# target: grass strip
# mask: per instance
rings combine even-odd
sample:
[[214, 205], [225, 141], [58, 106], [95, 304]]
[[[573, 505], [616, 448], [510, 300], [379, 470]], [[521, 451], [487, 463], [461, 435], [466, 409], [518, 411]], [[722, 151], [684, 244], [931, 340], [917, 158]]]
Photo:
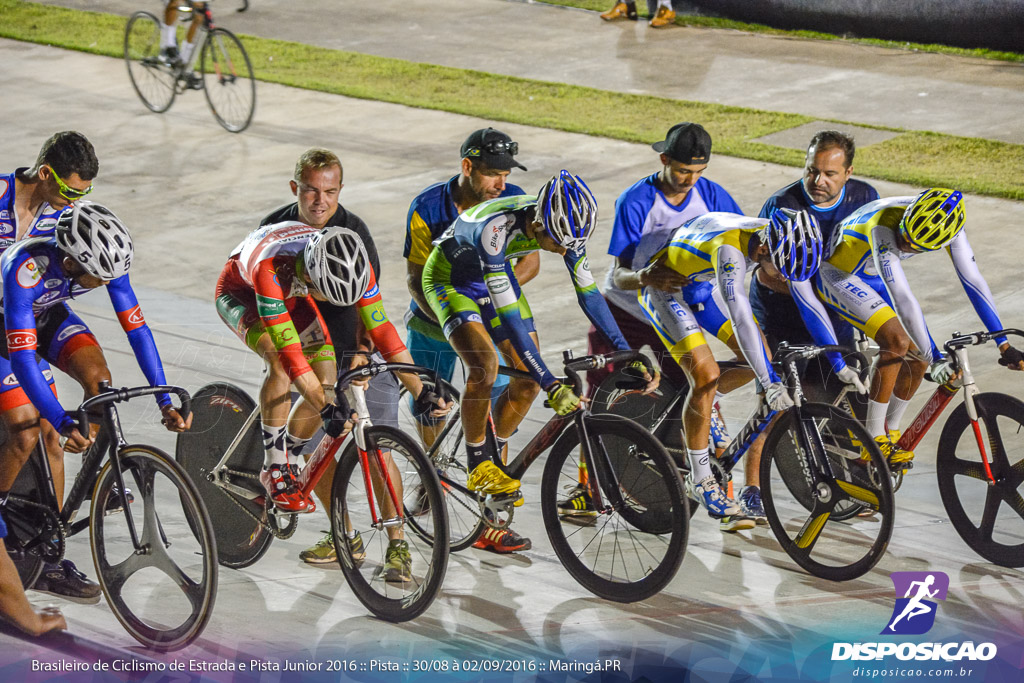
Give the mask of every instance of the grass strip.
[[[1014, 52], [993, 50], [984, 48], [963, 48], [937, 44], [927, 44], [871, 38], [861, 38], [849, 35], [839, 35], [809, 30], [794, 30], [780, 29], [761, 24], [744, 22], [725, 18], [696, 15], [677, 14], [675, 23], [679, 25], [706, 28], [728, 29], [760, 34], [828, 41], [840, 40], [860, 44], [913, 51], [946, 54], [1012, 62], [1024, 62], [1024, 54]], [[611, 8], [616, 0], [536, 0], [541, 3], [604, 12]], [[637, 5], [638, 16], [649, 17], [644, 0], [638, 0]]]
[[[811, 117], [608, 91], [378, 57], [265, 38], [243, 36], [259, 80], [352, 97], [457, 113], [489, 119], [637, 142], [660, 140], [670, 125], [682, 120], [699, 120], [715, 138], [715, 153], [799, 167], [804, 161], [800, 151], [751, 141], [756, 138], [813, 121]], [[899, 135], [885, 142], [858, 148], [857, 175], [923, 186], [947, 186], [978, 194], [1024, 200], [1024, 146], [927, 132], [900, 131]], [[125, 17], [35, 4], [18, 0], [0, 0], [0, 37], [45, 44], [102, 55], [121, 57]]]

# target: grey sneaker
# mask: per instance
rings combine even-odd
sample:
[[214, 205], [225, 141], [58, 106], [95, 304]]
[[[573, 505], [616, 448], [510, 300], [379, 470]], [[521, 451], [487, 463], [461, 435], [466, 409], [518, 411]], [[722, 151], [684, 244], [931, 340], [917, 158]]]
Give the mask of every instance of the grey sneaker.
[[407, 541], [395, 539], [390, 542], [386, 551], [384, 568], [381, 575], [388, 583], [407, 583], [412, 581], [411, 567], [412, 561]]
[[742, 509], [744, 515], [754, 520], [757, 525], [766, 526], [768, 522], [763, 506], [759, 487], [755, 486], [745, 486], [742, 490], [738, 501]]

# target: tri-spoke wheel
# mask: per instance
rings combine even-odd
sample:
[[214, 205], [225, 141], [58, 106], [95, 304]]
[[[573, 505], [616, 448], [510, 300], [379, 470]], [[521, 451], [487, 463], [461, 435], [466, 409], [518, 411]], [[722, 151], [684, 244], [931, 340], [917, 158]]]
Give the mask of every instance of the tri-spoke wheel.
[[[996, 564], [1007, 567], [1024, 567], [1024, 419], [1024, 402], [1007, 395], [995, 393], [983, 393], [974, 397], [979, 417], [977, 435], [967, 413], [966, 404], [962, 404], [950, 415], [940, 438], [936, 465], [940, 495], [951, 522], [963, 540], [982, 557]], [[985, 450], [994, 482], [990, 480], [981, 456], [978, 439]]]
[[107, 505], [112, 497], [120, 497], [114, 469], [109, 461], [100, 472], [94, 491], [90, 522], [92, 531], [91, 542], [99, 583], [114, 614], [130, 634], [146, 646], [162, 650], [178, 649], [192, 642], [203, 630], [211, 616], [217, 591], [217, 555], [211, 523], [202, 499], [180, 465], [160, 450], [146, 446], [134, 445], [121, 448], [119, 458], [124, 482], [134, 493], [134, 500], [117, 512], [104, 514], [118, 505]]

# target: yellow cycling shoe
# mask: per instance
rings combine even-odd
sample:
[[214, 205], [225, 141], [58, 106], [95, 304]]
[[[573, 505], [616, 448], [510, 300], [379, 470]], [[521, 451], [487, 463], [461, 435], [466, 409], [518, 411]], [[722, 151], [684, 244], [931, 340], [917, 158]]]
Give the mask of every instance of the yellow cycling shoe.
[[[894, 463], [906, 463], [914, 460], [914, 452], [905, 450], [899, 447], [896, 443], [901, 432], [894, 430], [885, 435], [877, 436], [874, 440], [878, 446], [880, 451], [890, 465]], [[870, 460], [870, 456], [866, 449], [862, 448], [861, 455], [862, 460]], [[896, 436], [895, 440], [892, 435]]]
[[[466, 486], [470, 490], [488, 495], [497, 496], [508, 495], [518, 493], [521, 485], [519, 480], [511, 478], [492, 462], [487, 460], [475, 467], [469, 475]], [[524, 503], [521, 495], [514, 504], [517, 508]]]

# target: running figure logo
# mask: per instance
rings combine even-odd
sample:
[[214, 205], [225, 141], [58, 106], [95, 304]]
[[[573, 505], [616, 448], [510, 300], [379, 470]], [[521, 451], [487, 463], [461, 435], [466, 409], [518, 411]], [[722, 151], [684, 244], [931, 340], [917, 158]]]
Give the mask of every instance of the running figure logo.
[[889, 622], [880, 634], [920, 635], [925, 633], [931, 629], [934, 623], [937, 603], [932, 600], [945, 600], [948, 591], [949, 579], [944, 572], [895, 572], [891, 574], [897, 596], [896, 604]]

